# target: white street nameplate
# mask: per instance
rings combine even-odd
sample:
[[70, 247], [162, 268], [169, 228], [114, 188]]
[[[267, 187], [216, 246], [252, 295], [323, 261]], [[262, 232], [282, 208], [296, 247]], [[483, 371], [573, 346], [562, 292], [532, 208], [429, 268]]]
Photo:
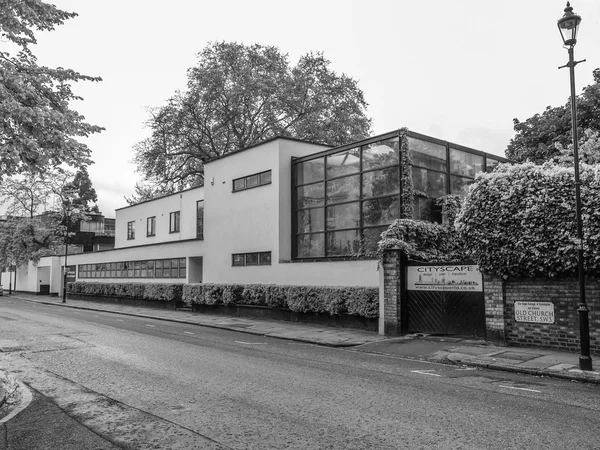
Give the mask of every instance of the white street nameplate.
[[515, 301], [514, 306], [515, 319], [517, 322], [540, 323], [555, 323], [554, 304], [551, 302], [531, 302]]

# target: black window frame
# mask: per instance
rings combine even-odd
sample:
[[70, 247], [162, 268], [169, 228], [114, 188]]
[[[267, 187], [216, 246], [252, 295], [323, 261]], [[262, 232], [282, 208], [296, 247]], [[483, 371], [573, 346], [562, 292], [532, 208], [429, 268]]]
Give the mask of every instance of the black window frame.
[[181, 218], [180, 211], [174, 211], [170, 213], [169, 218], [169, 233], [179, 233], [180, 231], [180, 226]]
[[128, 221], [127, 224], [127, 240], [134, 240], [135, 238], [135, 220], [133, 221]]
[[[272, 184], [272, 169], [248, 175], [243, 177], [237, 178], [232, 180], [232, 192], [238, 192], [256, 188], [262, 186]], [[249, 181], [255, 177], [257, 177], [257, 184], [249, 185]], [[236, 182], [241, 182], [239, 181], [243, 181], [243, 187], [236, 188]]]
[[195, 203], [197, 204], [196, 213], [196, 235], [197, 239], [202, 240], [204, 239], [204, 200], [199, 200]]
[[255, 266], [259, 266], [272, 265], [271, 251], [264, 251], [262, 252], [258, 252], [236, 253], [232, 254], [232, 267]]
[[151, 237], [156, 236], [156, 216], [152, 216], [147, 218], [147, 237]]

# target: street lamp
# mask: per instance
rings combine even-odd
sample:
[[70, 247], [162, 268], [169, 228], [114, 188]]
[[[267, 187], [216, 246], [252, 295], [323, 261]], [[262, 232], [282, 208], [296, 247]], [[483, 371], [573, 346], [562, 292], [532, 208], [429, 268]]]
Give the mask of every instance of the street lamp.
[[574, 12], [568, 1], [567, 6], [564, 10], [564, 15], [557, 23], [562, 38], [569, 55], [569, 62], [560, 68], [568, 67], [570, 72], [571, 107], [575, 186], [576, 206], [577, 238], [578, 244], [578, 266], [580, 302], [578, 308], [580, 327], [580, 341], [581, 353], [579, 359], [579, 365], [581, 370], [592, 370], [592, 361], [590, 355], [589, 326], [588, 311], [585, 295], [585, 284], [584, 259], [581, 202], [578, 147], [577, 126], [577, 115], [574, 74], [574, 69], [577, 64], [586, 60], [574, 61], [574, 47], [577, 41], [577, 31], [582, 18]]
[[68, 225], [66, 226], [65, 243], [65, 255], [63, 279], [62, 303], [66, 303], [66, 296], [67, 274], [67, 268], [68, 246]]

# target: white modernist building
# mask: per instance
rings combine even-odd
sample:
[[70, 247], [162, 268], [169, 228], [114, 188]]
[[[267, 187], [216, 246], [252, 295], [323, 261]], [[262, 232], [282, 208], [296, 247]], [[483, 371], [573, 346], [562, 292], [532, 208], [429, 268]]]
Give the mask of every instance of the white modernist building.
[[[433, 205], [435, 198], [451, 193], [463, 195], [477, 172], [492, 169], [502, 158], [415, 133], [399, 130], [352, 144], [335, 148], [288, 138], [276, 138], [205, 163], [205, 185], [116, 210], [115, 249], [68, 256], [67, 269], [68, 281], [118, 282], [261, 283], [297, 285], [379, 286], [378, 260], [368, 256], [375, 247], [379, 234], [394, 220], [401, 216], [404, 173], [411, 177], [411, 187], [421, 195], [414, 196], [414, 219], [442, 220]], [[37, 264], [19, 268], [10, 280], [13, 289], [39, 293], [43, 284], [53, 295], [62, 291], [64, 256], [44, 257]], [[10, 274], [4, 273], [1, 278], [4, 289], [8, 288]], [[410, 159], [401, 158], [402, 148], [408, 149]]]

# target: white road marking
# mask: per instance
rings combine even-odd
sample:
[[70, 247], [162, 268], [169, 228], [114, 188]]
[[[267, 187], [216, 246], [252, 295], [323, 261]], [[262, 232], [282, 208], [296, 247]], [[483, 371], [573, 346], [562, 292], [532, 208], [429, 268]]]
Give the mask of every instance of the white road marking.
[[541, 393], [541, 391], [532, 389], [516, 387], [511, 386], [499, 385], [499, 387], [504, 388], [517, 390], [521, 390], [530, 392]]
[[146, 326], [151, 327], [156, 327], [154, 325], [146, 324]]
[[248, 345], [266, 345], [266, 343], [258, 342], [249, 342], [239, 341], [235, 341], [236, 343]]
[[92, 316], [97, 318], [100, 316], [96, 315], [94, 315]]
[[185, 331], [183, 332], [186, 334], [193, 335], [196, 333]]
[[441, 377], [441, 375], [433, 373], [430, 373], [434, 370], [414, 370], [410, 372], [421, 374], [423, 375], [427, 375]]
[[120, 321], [123, 322], [123, 320], [121, 319], [116, 319], [116, 321]]

